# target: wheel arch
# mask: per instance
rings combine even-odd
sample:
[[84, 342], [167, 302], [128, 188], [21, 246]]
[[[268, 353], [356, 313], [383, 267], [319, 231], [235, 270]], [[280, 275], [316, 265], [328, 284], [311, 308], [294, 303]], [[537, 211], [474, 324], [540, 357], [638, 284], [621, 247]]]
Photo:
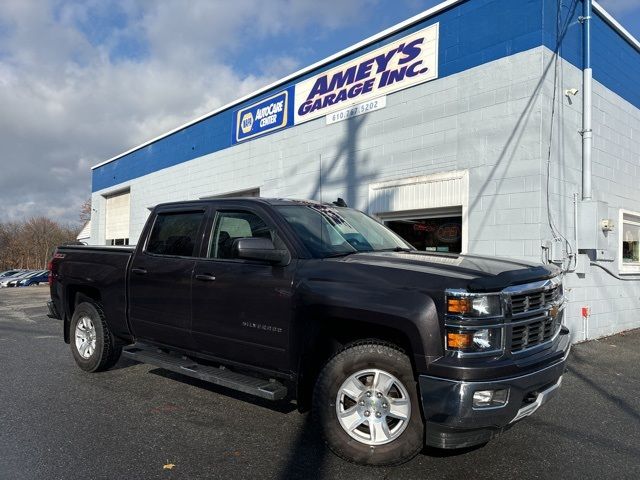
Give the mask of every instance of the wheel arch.
[[[309, 314], [306, 321], [300, 322], [296, 344], [299, 350], [296, 397], [299, 411], [307, 411], [311, 405], [311, 394], [316, 380], [324, 365], [337, 353], [351, 344], [364, 341], [369, 342], [377, 342], [394, 346], [406, 353], [411, 362], [413, 371], [417, 378], [420, 366], [416, 364], [416, 358], [424, 357], [425, 353], [420, 334], [415, 323], [395, 317], [377, 315], [371, 320], [365, 320], [359, 317], [336, 315], [331, 315], [317, 310], [315, 314]], [[401, 324], [405, 328], [398, 328]]]
[[70, 341], [70, 323], [76, 307], [82, 302], [89, 301], [96, 303], [101, 302], [102, 298], [99, 290], [93, 287], [78, 285], [71, 285], [66, 288], [65, 303], [64, 328], [64, 340], [67, 345]]

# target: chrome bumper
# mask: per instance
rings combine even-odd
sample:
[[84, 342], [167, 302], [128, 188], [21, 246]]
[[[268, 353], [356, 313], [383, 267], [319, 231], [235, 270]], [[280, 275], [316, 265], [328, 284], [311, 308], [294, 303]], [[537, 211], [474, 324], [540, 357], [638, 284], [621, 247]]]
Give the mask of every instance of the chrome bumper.
[[556, 393], [562, 382], [562, 377], [560, 377], [555, 384], [543, 391], [538, 393], [535, 401], [525, 406], [520, 409], [515, 417], [509, 423], [514, 423], [521, 419], [530, 415], [537, 411], [539, 407], [545, 403]]

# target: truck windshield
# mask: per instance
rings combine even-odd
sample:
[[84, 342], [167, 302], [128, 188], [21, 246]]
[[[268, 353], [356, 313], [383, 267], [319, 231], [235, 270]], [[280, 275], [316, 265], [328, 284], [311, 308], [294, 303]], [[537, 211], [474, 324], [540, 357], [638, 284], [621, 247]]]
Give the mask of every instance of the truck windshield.
[[276, 207], [293, 228], [305, 245], [315, 257], [321, 258], [345, 255], [358, 252], [383, 251], [396, 251], [413, 250], [411, 246], [390, 230], [361, 212], [348, 208], [309, 203], [308, 205], [293, 205]]

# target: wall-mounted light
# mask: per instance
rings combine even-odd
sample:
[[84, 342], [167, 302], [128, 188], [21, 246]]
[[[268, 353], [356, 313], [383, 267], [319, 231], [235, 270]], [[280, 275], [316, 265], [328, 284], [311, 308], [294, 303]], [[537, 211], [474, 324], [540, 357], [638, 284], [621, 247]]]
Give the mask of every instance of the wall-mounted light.
[[566, 96], [568, 101], [570, 105], [572, 104], [572, 100], [571, 97], [576, 96], [579, 92], [580, 91], [576, 88], [572, 88], [564, 91], [565, 96]]
[[604, 219], [602, 220], [601, 221], [601, 229], [605, 232], [609, 232], [614, 230], [615, 226], [613, 220], [609, 219]]

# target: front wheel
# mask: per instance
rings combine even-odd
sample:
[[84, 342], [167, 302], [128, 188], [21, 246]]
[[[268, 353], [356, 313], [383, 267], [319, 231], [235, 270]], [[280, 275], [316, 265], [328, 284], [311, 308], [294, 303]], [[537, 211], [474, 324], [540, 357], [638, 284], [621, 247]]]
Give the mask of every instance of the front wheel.
[[99, 304], [91, 302], [82, 302], [76, 307], [70, 323], [70, 346], [75, 361], [80, 368], [89, 372], [95, 372], [105, 370], [116, 364], [121, 354], [122, 348], [116, 344], [107, 324], [102, 308]]
[[339, 456], [353, 462], [366, 465], [397, 465], [410, 460], [422, 449], [424, 428], [419, 406], [416, 384], [409, 359], [401, 350], [393, 346], [373, 341], [369, 341], [349, 346], [337, 354], [326, 364], [317, 381], [314, 391], [313, 412], [319, 423], [326, 442], [331, 450]]

